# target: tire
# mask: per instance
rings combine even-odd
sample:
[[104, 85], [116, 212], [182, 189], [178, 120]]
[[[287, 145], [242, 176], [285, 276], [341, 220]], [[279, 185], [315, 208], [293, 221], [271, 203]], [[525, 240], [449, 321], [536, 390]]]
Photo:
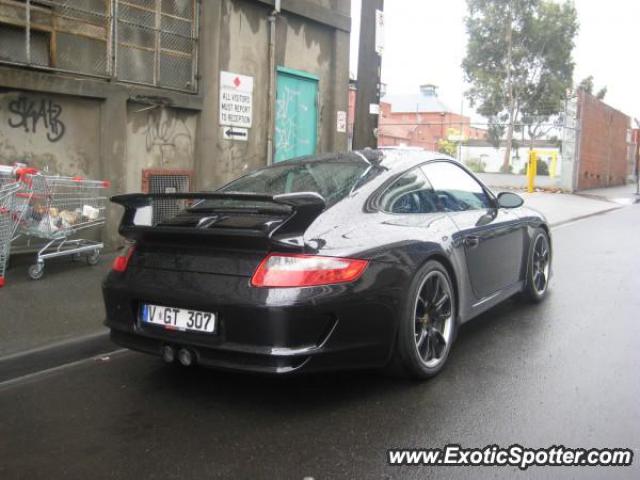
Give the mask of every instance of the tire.
[[100, 250], [94, 250], [93, 252], [86, 257], [86, 262], [87, 260], [88, 265], [93, 266], [98, 265], [101, 254]]
[[436, 261], [428, 261], [419, 269], [411, 283], [400, 322], [392, 364], [396, 373], [402, 373], [414, 379], [426, 379], [434, 376], [440, 372], [445, 364], [456, 335], [456, 304], [455, 291], [450, 276], [442, 264]]
[[42, 278], [44, 274], [44, 265], [42, 264], [34, 264], [29, 267], [28, 272], [29, 275], [32, 280], [38, 280]]
[[528, 257], [527, 274], [525, 285], [522, 294], [523, 299], [528, 302], [539, 303], [545, 299], [549, 290], [549, 285], [552, 255], [549, 237], [545, 230], [541, 228], [537, 228], [534, 232]]

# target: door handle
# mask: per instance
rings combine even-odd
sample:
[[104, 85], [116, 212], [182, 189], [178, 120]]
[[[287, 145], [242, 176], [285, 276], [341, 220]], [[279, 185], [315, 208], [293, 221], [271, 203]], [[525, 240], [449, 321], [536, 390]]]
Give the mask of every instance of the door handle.
[[480, 238], [477, 236], [473, 235], [469, 235], [464, 238], [464, 242], [465, 246], [469, 248], [473, 248], [477, 247], [480, 243]]

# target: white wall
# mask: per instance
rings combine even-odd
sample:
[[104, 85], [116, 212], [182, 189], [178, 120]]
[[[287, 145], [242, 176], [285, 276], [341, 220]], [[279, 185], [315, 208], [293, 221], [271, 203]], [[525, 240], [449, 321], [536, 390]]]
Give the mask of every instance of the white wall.
[[[499, 172], [503, 162], [505, 150], [503, 147], [497, 149], [493, 147], [475, 146], [461, 146], [461, 159], [465, 164], [472, 160], [481, 160], [485, 165], [485, 171], [489, 173]], [[522, 147], [512, 151], [512, 159], [513, 173], [519, 174], [521, 170], [526, 164], [528, 159], [529, 151], [529, 147]], [[538, 159], [544, 161], [550, 166], [552, 152], [558, 152], [558, 157], [556, 175], [560, 175], [562, 162], [559, 148], [537, 148], [538, 155]]]

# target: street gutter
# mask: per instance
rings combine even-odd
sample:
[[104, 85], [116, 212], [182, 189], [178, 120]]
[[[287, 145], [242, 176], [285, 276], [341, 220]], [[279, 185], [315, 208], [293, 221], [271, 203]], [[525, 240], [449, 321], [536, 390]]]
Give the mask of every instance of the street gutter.
[[0, 384], [12, 379], [18, 378], [44, 370], [72, 363], [92, 357], [112, 352], [117, 348], [110, 340], [108, 331], [98, 333], [75, 338], [2, 357], [0, 357]]

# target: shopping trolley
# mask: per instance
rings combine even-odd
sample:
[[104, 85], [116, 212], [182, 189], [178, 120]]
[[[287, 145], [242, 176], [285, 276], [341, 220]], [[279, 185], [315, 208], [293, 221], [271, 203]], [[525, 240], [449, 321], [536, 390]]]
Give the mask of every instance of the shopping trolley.
[[3, 287], [5, 283], [5, 276], [7, 265], [9, 260], [11, 243], [15, 229], [14, 226], [17, 220], [16, 215], [16, 209], [15, 202], [16, 194], [21, 190], [21, 185], [17, 182], [8, 183], [0, 179], [0, 287]]
[[16, 164], [12, 166], [0, 165], [0, 188], [4, 185], [9, 185], [19, 183], [22, 191], [17, 193], [12, 200], [12, 231], [10, 235], [13, 242], [16, 237], [18, 226], [29, 204], [29, 195], [23, 192], [26, 186], [20, 181], [27, 174], [37, 173], [38, 169], [29, 168], [22, 164]]
[[88, 180], [80, 177], [51, 176], [40, 173], [27, 173], [19, 176], [25, 187], [25, 192], [17, 193], [18, 197], [28, 198], [28, 206], [19, 223], [19, 234], [46, 240], [46, 244], [37, 253], [36, 263], [29, 268], [29, 276], [36, 281], [44, 275], [45, 260], [52, 258], [66, 256], [80, 257], [86, 255], [87, 262], [91, 265], [97, 264], [104, 244], [100, 242], [86, 239], [69, 239], [79, 232], [102, 226], [105, 222], [106, 200], [105, 190], [109, 187], [109, 183], [105, 181]]

